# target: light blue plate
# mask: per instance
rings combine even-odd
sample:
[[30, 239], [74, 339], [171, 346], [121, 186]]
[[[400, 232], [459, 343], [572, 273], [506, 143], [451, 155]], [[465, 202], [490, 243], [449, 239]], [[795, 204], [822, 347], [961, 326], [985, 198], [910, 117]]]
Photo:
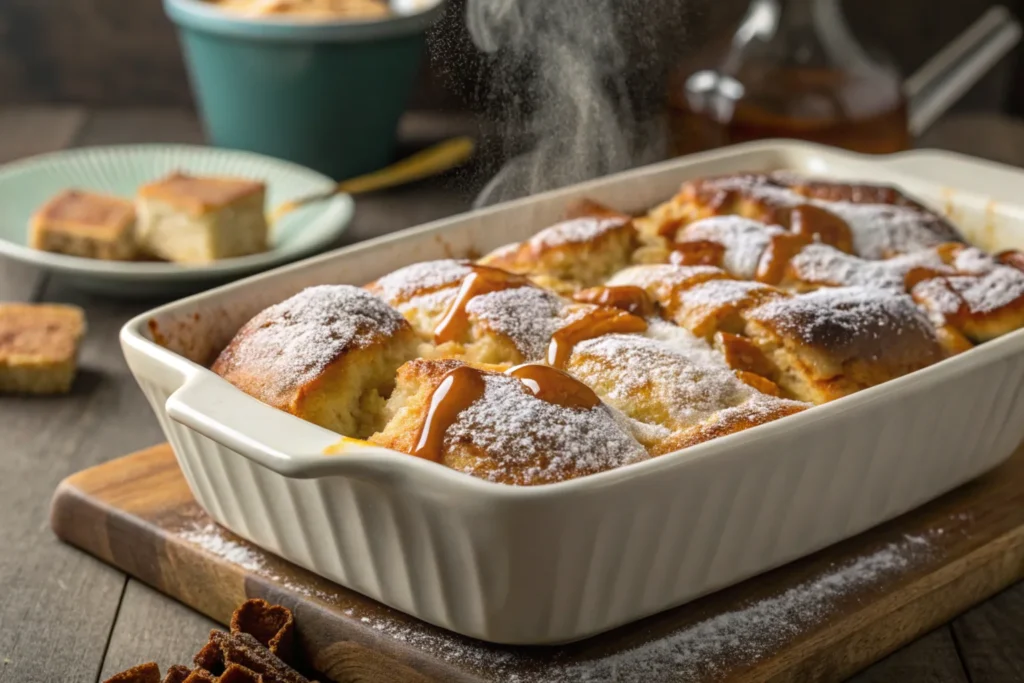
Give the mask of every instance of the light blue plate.
[[39, 251], [27, 246], [30, 216], [48, 199], [67, 187], [133, 198], [138, 187], [175, 171], [201, 175], [224, 175], [256, 179], [267, 183], [267, 211], [284, 201], [334, 188], [334, 182], [326, 176], [295, 164], [252, 153], [206, 147], [179, 145], [137, 145], [87, 148], [38, 156], [0, 167], [0, 254], [50, 270], [84, 290], [121, 297], [174, 296], [199, 290], [317, 252], [332, 244], [349, 224], [353, 214], [353, 200], [345, 194], [304, 207], [284, 216], [272, 229], [270, 250], [261, 254], [222, 260], [211, 264], [191, 265], [157, 262], [123, 262], [88, 259]]

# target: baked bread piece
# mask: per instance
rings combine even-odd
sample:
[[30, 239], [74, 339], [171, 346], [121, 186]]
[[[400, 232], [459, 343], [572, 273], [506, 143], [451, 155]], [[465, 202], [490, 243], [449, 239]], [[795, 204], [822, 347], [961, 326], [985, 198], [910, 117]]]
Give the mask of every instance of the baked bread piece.
[[658, 302], [665, 317], [700, 337], [710, 340], [717, 331], [740, 333], [744, 328], [743, 311], [767, 301], [788, 296], [784, 291], [759, 282], [733, 279], [722, 270], [709, 266], [648, 265], [636, 266], [622, 271], [609, 280], [609, 285], [632, 285], [644, 288], [653, 299]]
[[678, 449], [682, 440], [690, 445], [743, 428], [770, 421], [806, 409], [809, 405], [781, 399], [761, 392], [744, 382], [709, 345], [678, 327], [662, 322], [652, 324], [649, 336], [612, 334], [585, 341], [577, 346], [567, 367], [570, 372], [593, 388], [602, 399], [629, 417], [650, 427], [638, 436], [654, 456]]
[[537, 287], [524, 287], [488, 293], [471, 299], [465, 307], [470, 325], [463, 357], [481, 362], [510, 363], [542, 361], [558, 367], [562, 366], [576, 344], [586, 339], [613, 332], [633, 333], [645, 331], [647, 324], [644, 319], [614, 307], [574, 302]]
[[69, 391], [76, 373], [79, 344], [86, 330], [85, 316], [80, 308], [65, 305], [0, 303], [0, 393], [19, 393], [42, 394], [65, 393]]
[[909, 291], [917, 280], [956, 272], [944, 261], [938, 247], [914, 252], [884, 260], [869, 260], [845, 253], [827, 245], [814, 243], [804, 247], [789, 260], [781, 286], [798, 291], [809, 291], [822, 287], [855, 286], [872, 287], [901, 292]]
[[530, 275], [540, 284], [555, 291], [564, 293], [598, 285], [614, 272], [629, 265], [632, 253], [638, 245], [637, 235], [631, 219], [626, 216], [599, 215], [574, 218], [542, 230], [528, 240], [504, 247], [482, 258], [479, 263], [513, 272]]
[[135, 209], [130, 201], [110, 196], [70, 189], [58, 194], [41, 207], [33, 216], [30, 227], [29, 245], [35, 249], [81, 257], [106, 260], [133, 260], [137, 254], [135, 238], [136, 222]]
[[1010, 266], [998, 265], [986, 273], [947, 276], [924, 280], [913, 287], [912, 295], [919, 304], [935, 316], [959, 331], [971, 340], [978, 343], [985, 342], [1018, 329], [1024, 325], [1024, 273]]
[[673, 253], [671, 261], [680, 265], [710, 265], [722, 268], [736, 278], [751, 280], [757, 279], [766, 253], [770, 250], [775, 238], [792, 236], [787, 230], [778, 225], [767, 225], [761, 222], [739, 216], [718, 216], [697, 221], [686, 226], [678, 231], [672, 246]]
[[199, 177], [176, 173], [161, 180], [142, 186], [137, 196], [138, 228], [137, 233], [140, 246], [147, 253], [167, 260], [186, 263], [203, 263], [267, 251], [268, 228], [264, 212], [265, 183], [243, 179], [222, 177]]
[[472, 263], [465, 260], [444, 259], [417, 263], [390, 273], [367, 285], [368, 290], [378, 295], [399, 311], [425, 340], [433, 340], [435, 330], [449, 308], [456, 298], [463, 281], [474, 272]]
[[811, 293], [776, 299], [745, 312], [745, 333], [775, 366], [776, 374], [772, 378], [789, 396], [813, 403], [824, 403], [904, 375], [942, 360], [945, 354], [927, 317], [907, 295], [880, 289], [862, 287], [823, 288]]
[[700, 179], [685, 183], [677, 195], [635, 222], [645, 239], [675, 241], [679, 230], [694, 221], [712, 216], [738, 215], [769, 224], [778, 224], [800, 235], [870, 259], [886, 258], [939, 245], [944, 242], [965, 241], [948, 221], [891, 188], [863, 185], [848, 185], [799, 179], [789, 174], [762, 174], [752, 173]]
[[361, 288], [345, 285], [325, 285], [306, 289], [283, 302], [262, 311], [243, 326], [213, 364], [212, 370], [242, 390], [261, 401], [343, 435], [362, 438], [380, 429], [383, 404], [394, 386], [396, 368], [417, 355], [418, 338], [404, 318], [384, 301]]
[[397, 386], [387, 405], [388, 422], [382, 431], [370, 437], [372, 443], [435, 461], [462, 472], [498, 483], [521, 485], [553, 483], [603, 471], [647, 459], [648, 453], [632, 434], [628, 420], [610, 409], [585, 385], [558, 370], [544, 365], [520, 366], [504, 373], [451, 360], [413, 360], [399, 368]]

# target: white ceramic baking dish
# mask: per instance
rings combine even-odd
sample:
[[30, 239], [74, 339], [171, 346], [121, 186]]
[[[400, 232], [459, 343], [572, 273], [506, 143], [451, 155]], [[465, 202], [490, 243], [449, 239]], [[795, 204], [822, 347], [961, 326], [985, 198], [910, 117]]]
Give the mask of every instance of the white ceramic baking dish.
[[[579, 639], [686, 602], [822, 548], [883, 522], [983, 473], [1004, 460], [1024, 437], [1024, 330], [918, 372], [785, 419], [628, 467], [557, 484], [524, 488], [489, 483], [395, 451], [355, 446], [337, 457], [322, 454], [339, 436], [248, 397], [202, 366], [252, 313], [316, 283], [364, 283], [410, 262], [480, 252], [520, 239], [557, 220], [568, 201], [586, 195], [626, 210], [643, 210], [671, 196], [685, 178], [733, 171], [784, 168], [821, 176], [894, 183], [950, 215], [973, 241], [989, 249], [1024, 245], [1024, 205], [1019, 204], [1024, 172], [951, 154], [922, 150], [886, 157], [865, 157], [800, 143], [766, 142], [739, 146], [652, 166], [397, 233], [296, 264], [162, 307], [128, 322], [120, 335], [128, 363], [161, 422], [196, 499], [215, 520], [247, 539], [336, 582], [439, 626], [480, 639], [503, 643], [554, 643]], [[154, 329], [167, 347], [153, 343]]]

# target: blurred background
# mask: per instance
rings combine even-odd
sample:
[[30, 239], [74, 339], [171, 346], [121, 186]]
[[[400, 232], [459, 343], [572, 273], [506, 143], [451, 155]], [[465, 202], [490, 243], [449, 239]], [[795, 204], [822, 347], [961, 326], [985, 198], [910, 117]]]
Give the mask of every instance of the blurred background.
[[[196, 107], [177, 34], [159, 0], [3, 0], [0, 4], [0, 106], [86, 106], [90, 111], [126, 108], [190, 112]], [[536, 86], [540, 68], [530, 61], [534, 54], [510, 58], [506, 50], [486, 55], [473, 41], [466, 23], [466, 0], [450, 0], [443, 18], [429, 30], [426, 51], [407, 110], [397, 156], [450, 135], [473, 134], [482, 148], [462, 178], [472, 175], [474, 192], [508, 160], [531, 146], [529, 111], [559, 96]], [[625, 78], [633, 121], [642, 122], [666, 109], [666, 81], [674, 68], [730, 39], [751, 3], [747, 0], [650, 0], [609, 3], [624, 52]], [[903, 77], [908, 76], [994, 5], [1003, 5], [1018, 17], [1024, 15], [1024, 0], [840, 0], [848, 24], [858, 43], [885, 51]], [[975, 84], [950, 113], [981, 112], [1009, 117], [1024, 116], [1024, 68], [1018, 46]], [[648, 160], [630, 149], [628, 166]], [[619, 168], [613, 167], [588, 169], [588, 176]], [[917, 144], [928, 145], [927, 134]]]
[[[73, 103], [99, 107], [140, 106], [191, 108], [193, 102], [175, 30], [157, 0], [3, 0], [0, 4], [0, 105], [36, 103]], [[1019, 17], [1024, 15], [1024, 0], [844, 0], [843, 7], [854, 34], [865, 42], [884, 46], [905, 74], [912, 71], [993, 5], [1005, 5]], [[483, 95], [490, 77], [488, 63], [471, 44], [463, 19], [465, 0], [451, 0], [445, 19], [431, 33], [428, 41], [429, 59], [425, 60], [410, 107], [418, 110], [487, 111], [488, 101]], [[728, 35], [747, 9], [747, 0], [651, 0], [632, 18], [645, 34], [645, 50], [650, 50], [654, 39], [661, 59], [638, 60], [638, 70], [652, 72], [669, 65], [675, 56], [697, 51], [717, 37]], [[961, 109], [992, 109], [1024, 116], [1024, 74], [1016, 53], [986, 77], [956, 108]]]

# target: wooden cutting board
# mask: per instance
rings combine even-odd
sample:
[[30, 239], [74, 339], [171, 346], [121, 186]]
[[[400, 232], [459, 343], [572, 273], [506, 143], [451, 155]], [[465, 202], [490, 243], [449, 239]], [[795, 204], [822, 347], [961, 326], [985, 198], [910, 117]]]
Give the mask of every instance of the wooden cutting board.
[[61, 483], [52, 503], [52, 526], [57, 535], [224, 624], [241, 601], [256, 596], [293, 608], [306, 654], [322, 669], [344, 669], [351, 680], [380, 681], [560, 681], [773, 681], [839, 680], [870, 664], [1024, 576], [1024, 447], [1000, 468], [922, 508], [822, 552], [700, 600], [586, 641], [562, 647], [509, 648], [474, 641], [423, 623], [316, 576], [251, 545], [214, 524], [195, 502], [168, 445], [162, 445], [80, 472]]

